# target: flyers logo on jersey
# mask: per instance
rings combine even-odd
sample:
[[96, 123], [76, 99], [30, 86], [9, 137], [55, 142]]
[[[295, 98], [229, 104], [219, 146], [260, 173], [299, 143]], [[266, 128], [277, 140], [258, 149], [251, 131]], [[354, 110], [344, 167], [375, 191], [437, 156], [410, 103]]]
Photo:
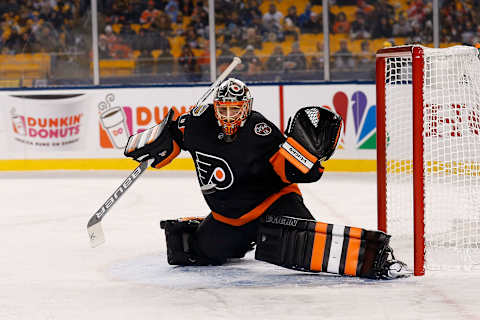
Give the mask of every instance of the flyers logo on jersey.
[[200, 182], [202, 186], [213, 184], [215, 185], [215, 189], [219, 190], [223, 190], [229, 188], [233, 183], [234, 179], [233, 174], [228, 164], [224, 159], [211, 155], [206, 154], [199, 152], [195, 152], [196, 157], [195, 162], [196, 162], [197, 174]]

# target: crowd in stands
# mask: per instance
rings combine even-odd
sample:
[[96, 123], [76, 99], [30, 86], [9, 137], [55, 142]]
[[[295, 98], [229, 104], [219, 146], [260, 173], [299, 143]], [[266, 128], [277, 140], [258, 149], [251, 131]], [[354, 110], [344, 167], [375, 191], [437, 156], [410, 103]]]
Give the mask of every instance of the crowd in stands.
[[[234, 0], [215, 0], [217, 63], [220, 72], [235, 55], [241, 55], [243, 60], [239, 72], [252, 76], [267, 73], [282, 75], [303, 72], [321, 73], [324, 66], [322, 0], [312, 0], [289, 1]], [[136, 63], [136, 72], [140, 74], [164, 73], [208, 74], [210, 59], [209, 52], [208, 11], [208, 0], [102, 0], [99, 9], [99, 55], [101, 60], [116, 59], [134, 59]], [[427, 0], [407, 0], [401, 1], [379, 0], [330, 0], [329, 33], [338, 40], [338, 47], [332, 46], [331, 59], [333, 70], [353, 71], [363, 68], [373, 69], [375, 48], [371, 45], [373, 39], [388, 39], [388, 43], [381, 41], [382, 45], [397, 45], [407, 43], [429, 43], [433, 41], [432, 2]], [[82, 53], [91, 60], [91, 43], [89, 9], [90, 0], [1, 0], [0, 5], [0, 54], [11, 54], [41, 52], [69, 54]], [[480, 44], [480, 0], [441, 0], [441, 42]], [[310, 49], [305, 53], [305, 41], [312, 42], [307, 44]], [[352, 43], [356, 41], [360, 44], [352, 50]]]

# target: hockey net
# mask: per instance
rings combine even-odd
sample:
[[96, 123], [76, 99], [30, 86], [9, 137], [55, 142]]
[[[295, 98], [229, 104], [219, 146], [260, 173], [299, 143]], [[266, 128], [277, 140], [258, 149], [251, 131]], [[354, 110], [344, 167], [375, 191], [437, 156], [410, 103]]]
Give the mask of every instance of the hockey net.
[[392, 235], [392, 246], [400, 259], [413, 266], [416, 275], [422, 275], [424, 270], [453, 269], [480, 269], [480, 63], [479, 52], [474, 47], [458, 46], [442, 49], [435, 49], [418, 46], [405, 46], [380, 50], [377, 54], [377, 140], [378, 210], [379, 228]]

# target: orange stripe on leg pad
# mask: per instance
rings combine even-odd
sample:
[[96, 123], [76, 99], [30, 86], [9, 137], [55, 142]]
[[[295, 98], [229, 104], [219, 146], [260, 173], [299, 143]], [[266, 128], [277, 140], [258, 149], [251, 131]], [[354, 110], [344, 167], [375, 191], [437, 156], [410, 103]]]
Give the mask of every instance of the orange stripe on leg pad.
[[350, 227], [348, 247], [346, 256], [344, 273], [351, 276], [356, 276], [360, 250], [361, 244], [362, 229], [358, 228]]
[[315, 271], [322, 271], [322, 267], [325, 249], [326, 242], [327, 224], [319, 222], [317, 222], [315, 226], [315, 233], [311, 259], [310, 270]]

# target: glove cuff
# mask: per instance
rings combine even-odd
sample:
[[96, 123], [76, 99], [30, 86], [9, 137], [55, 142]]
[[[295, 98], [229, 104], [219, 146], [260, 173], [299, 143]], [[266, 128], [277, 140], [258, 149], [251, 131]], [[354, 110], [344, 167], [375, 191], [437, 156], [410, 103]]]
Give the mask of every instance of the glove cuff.
[[291, 137], [288, 137], [286, 141], [282, 144], [279, 151], [282, 156], [291, 163], [299, 170], [304, 174], [308, 172], [314, 165], [317, 162], [318, 158], [305, 149], [301, 144]]

